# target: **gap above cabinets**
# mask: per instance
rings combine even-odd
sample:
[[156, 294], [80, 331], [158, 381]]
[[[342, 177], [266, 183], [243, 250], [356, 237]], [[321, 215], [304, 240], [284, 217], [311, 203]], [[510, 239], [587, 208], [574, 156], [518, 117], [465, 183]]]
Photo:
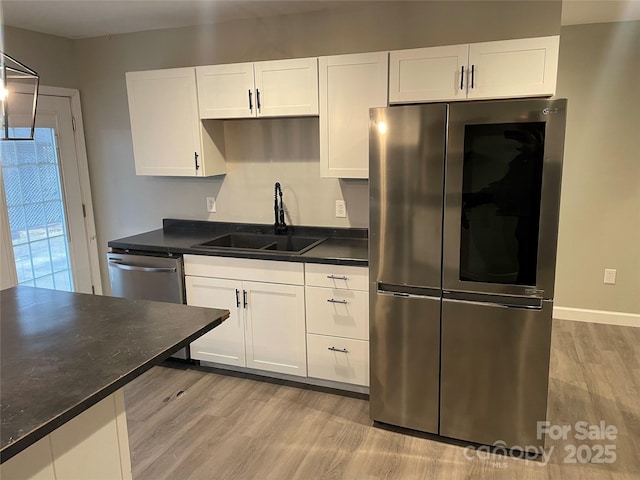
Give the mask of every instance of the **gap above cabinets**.
[[437, 47], [331, 56], [155, 70], [126, 73], [136, 175], [190, 176], [201, 177], [226, 174], [226, 156], [224, 122], [232, 119], [319, 116], [320, 176], [324, 178], [368, 178], [368, 109], [393, 104], [545, 96], [555, 94], [559, 45], [559, 36], [552, 36]]

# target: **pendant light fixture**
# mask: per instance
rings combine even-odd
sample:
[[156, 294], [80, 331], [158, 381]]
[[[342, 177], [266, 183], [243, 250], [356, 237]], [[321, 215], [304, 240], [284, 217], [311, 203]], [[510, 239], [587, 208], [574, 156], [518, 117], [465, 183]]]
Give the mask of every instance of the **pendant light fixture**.
[[35, 121], [39, 81], [39, 77], [36, 72], [4, 52], [0, 52], [0, 73], [1, 77], [0, 92], [0, 101], [2, 110], [0, 136], [0, 140], [34, 140]]

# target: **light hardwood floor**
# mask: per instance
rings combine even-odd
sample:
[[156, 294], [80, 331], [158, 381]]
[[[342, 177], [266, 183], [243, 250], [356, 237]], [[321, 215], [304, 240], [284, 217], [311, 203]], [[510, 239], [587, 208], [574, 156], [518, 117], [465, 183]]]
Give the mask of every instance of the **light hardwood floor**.
[[[366, 400], [249, 379], [192, 370], [155, 367], [125, 388], [134, 480], [191, 479], [507, 479], [605, 479], [638, 480], [640, 476], [640, 329], [555, 320], [553, 329], [548, 418], [551, 423], [572, 426], [581, 419], [595, 425], [602, 420], [618, 429], [616, 440], [575, 440], [573, 431], [567, 440], [552, 441], [547, 445], [554, 448], [548, 464], [491, 454], [487, 458], [467, 460], [464, 447], [374, 427], [368, 416], [368, 404]], [[616, 461], [611, 464], [567, 464], [569, 444], [580, 445], [615, 445]]]

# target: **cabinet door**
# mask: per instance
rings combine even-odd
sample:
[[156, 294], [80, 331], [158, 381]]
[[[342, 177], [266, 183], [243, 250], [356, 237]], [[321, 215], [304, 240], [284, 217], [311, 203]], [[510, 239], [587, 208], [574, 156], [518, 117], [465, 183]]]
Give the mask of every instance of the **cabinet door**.
[[196, 67], [200, 118], [204, 119], [225, 118], [244, 118], [256, 116], [256, 102], [254, 88], [254, 80], [253, 63], [237, 63], [239, 64], [217, 65]]
[[388, 52], [323, 57], [319, 59], [320, 85], [320, 148], [321, 176], [336, 178], [368, 178], [369, 146], [369, 107], [387, 107]]
[[243, 282], [244, 288], [247, 292], [247, 300], [246, 321], [247, 367], [299, 376], [306, 376], [305, 312], [304, 307], [304, 287], [300, 286], [273, 284], [254, 282]]
[[478, 99], [489, 98], [541, 96], [549, 96], [555, 94], [559, 45], [559, 36], [554, 36], [470, 44], [469, 65], [473, 74], [469, 84], [468, 98]]
[[195, 154], [200, 155], [200, 132], [194, 67], [136, 72], [126, 72], [126, 79], [136, 174], [141, 175], [192, 176], [202, 175], [202, 169], [196, 169]]
[[255, 73], [256, 103], [259, 117], [318, 115], [318, 77], [317, 58], [298, 59], [260, 62], [254, 64]]
[[394, 51], [390, 52], [389, 103], [406, 103], [423, 101], [466, 100], [466, 89], [468, 53], [468, 44]]
[[186, 276], [185, 280], [186, 288], [187, 304], [196, 306], [227, 309], [230, 311], [230, 317], [219, 326], [192, 342], [190, 346], [192, 358], [205, 361], [238, 366], [246, 367], [245, 352], [245, 334], [242, 304], [242, 281]]

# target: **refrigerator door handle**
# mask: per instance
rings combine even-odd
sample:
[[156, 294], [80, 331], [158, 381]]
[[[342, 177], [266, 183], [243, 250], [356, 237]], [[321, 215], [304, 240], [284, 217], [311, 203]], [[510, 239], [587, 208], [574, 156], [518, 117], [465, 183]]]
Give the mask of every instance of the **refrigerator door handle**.
[[542, 310], [542, 303], [539, 305], [518, 305], [492, 302], [488, 301], [487, 302], [468, 300], [445, 298], [442, 300], [446, 302], [451, 302], [483, 306], [487, 306], [503, 308], [522, 310]]
[[430, 299], [439, 301], [441, 297], [437, 296], [429, 295], [423, 295], [403, 292], [399, 292], [383, 290], [377, 290], [377, 294], [383, 295], [387, 295], [396, 297], [415, 298]]

